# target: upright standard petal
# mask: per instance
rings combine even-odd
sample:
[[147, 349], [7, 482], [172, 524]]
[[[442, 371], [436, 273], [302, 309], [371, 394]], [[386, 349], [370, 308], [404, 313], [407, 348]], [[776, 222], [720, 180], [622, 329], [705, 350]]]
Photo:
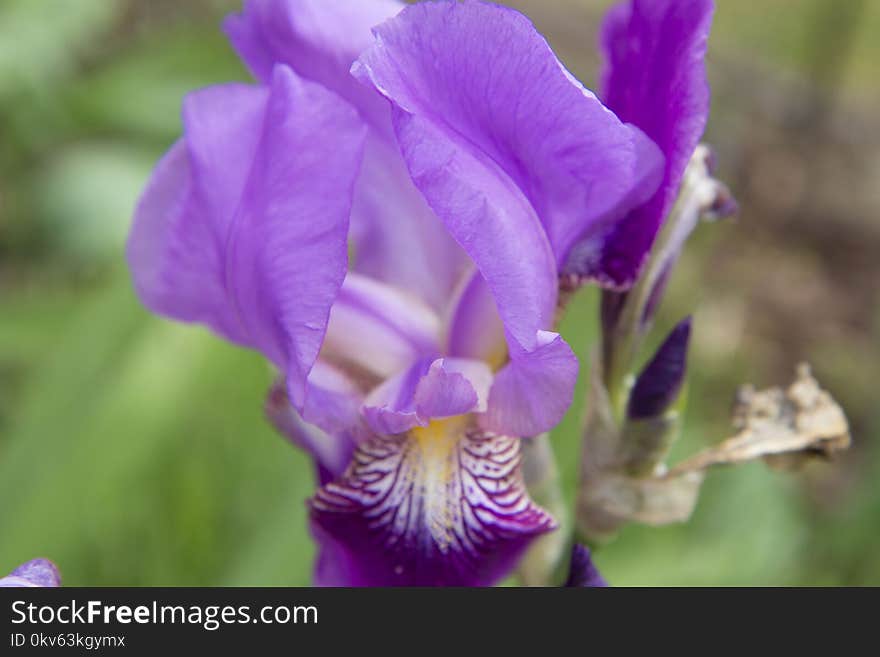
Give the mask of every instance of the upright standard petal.
[[675, 199], [685, 168], [704, 131], [709, 111], [709, 92], [704, 61], [713, 12], [713, 0], [626, 0], [610, 11], [603, 25], [601, 43], [606, 58], [602, 87], [602, 97], [607, 106], [623, 120], [639, 127], [659, 146], [665, 157], [662, 183], [650, 200], [630, 214], [593, 245], [593, 249], [573, 254], [567, 266], [568, 271], [599, 278], [610, 287], [621, 289], [629, 287], [635, 279], [663, 220]]
[[14, 569], [9, 575], [0, 579], [0, 587], [61, 587], [61, 577], [57, 566], [47, 559], [39, 558], [27, 562]]
[[311, 515], [319, 542], [339, 560], [336, 568], [320, 562], [316, 583], [356, 586], [375, 585], [491, 585], [510, 572], [529, 543], [537, 536], [556, 527], [554, 520], [528, 498], [520, 471], [520, 443], [519, 439], [468, 432], [459, 418], [412, 430], [410, 434], [376, 439], [360, 445], [344, 477], [321, 488], [311, 503]]
[[139, 205], [127, 250], [138, 292], [148, 308], [174, 318], [205, 323], [232, 340], [260, 350], [287, 375], [288, 392], [295, 407], [304, 408], [308, 376], [320, 349], [330, 310], [346, 272], [347, 254], [346, 240], [355, 178], [360, 164], [365, 129], [356, 112], [334, 94], [296, 77], [289, 68], [278, 66], [267, 89], [234, 85], [198, 92], [189, 98], [184, 111], [186, 136], [163, 160]]
[[397, 14], [404, 5], [397, 0], [254, 0], [246, 0], [242, 14], [229, 16], [224, 23], [224, 28], [236, 50], [258, 80], [269, 82], [275, 64], [282, 63], [288, 65], [300, 76], [318, 83], [340, 95], [355, 106], [363, 114], [381, 124], [387, 123], [387, 111], [377, 96], [360, 86], [349, 74], [351, 63], [372, 43], [370, 29]]
[[[432, 189], [443, 185], [440, 167], [447, 163], [464, 169], [466, 156], [473, 160], [466, 173], [482, 183], [487, 176], [500, 180], [483, 195], [488, 206], [502, 216], [496, 222], [486, 220], [481, 232], [503, 236], [498, 223], [511, 230], [524, 210], [513, 207], [525, 200], [545, 230], [556, 261], [562, 263], [571, 247], [649, 197], [659, 179], [661, 159], [655, 147], [639, 130], [623, 124], [568, 73], [526, 17], [512, 10], [472, 0], [424, 3], [409, 7], [376, 29], [376, 43], [359, 58], [352, 72], [388, 97], [396, 107], [396, 127], [410, 170], [429, 202], [467, 251], [471, 231], [450, 225], [445, 210], [460, 209], [463, 201], [478, 206], [481, 198], [472, 198], [461, 180], [454, 208], [438, 207]], [[516, 189], [523, 200], [508, 199]], [[485, 268], [470, 252], [490, 282]], [[531, 232], [518, 227], [525, 239]]]

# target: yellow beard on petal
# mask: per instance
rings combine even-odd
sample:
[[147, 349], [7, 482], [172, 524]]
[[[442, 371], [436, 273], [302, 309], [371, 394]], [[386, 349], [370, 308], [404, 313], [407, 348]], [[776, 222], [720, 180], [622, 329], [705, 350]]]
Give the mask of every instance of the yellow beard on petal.
[[451, 490], [459, 487], [460, 478], [456, 476], [458, 453], [457, 447], [467, 428], [467, 416], [458, 416], [448, 419], [431, 421], [427, 427], [416, 427], [409, 432], [414, 447], [419, 454], [420, 468], [419, 478], [425, 515], [430, 532], [441, 551], [446, 551], [454, 541], [454, 529], [460, 522], [461, 509], [454, 499], [460, 495], [460, 490]]

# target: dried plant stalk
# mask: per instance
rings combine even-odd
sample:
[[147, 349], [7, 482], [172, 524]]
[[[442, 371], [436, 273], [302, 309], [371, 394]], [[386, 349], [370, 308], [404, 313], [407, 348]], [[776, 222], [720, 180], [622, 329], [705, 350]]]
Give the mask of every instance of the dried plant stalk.
[[807, 365], [800, 365], [794, 382], [784, 389], [777, 387], [757, 392], [752, 386], [744, 386], [738, 393], [733, 414], [734, 435], [718, 444], [700, 452], [668, 470], [661, 464], [650, 475], [641, 477], [632, 476], [613, 466], [598, 470], [593, 467], [579, 497], [579, 523], [581, 531], [589, 538], [603, 538], [626, 522], [635, 521], [652, 525], [659, 525], [688, 520], [693, 511], [706, 470], [714, 466], [735, 465], [761, 459], [776, 467], [796, 467], [813, 458], [829, 458], [850, 446], [851, 439], [845, 414], [829, 393], [821, 388]]

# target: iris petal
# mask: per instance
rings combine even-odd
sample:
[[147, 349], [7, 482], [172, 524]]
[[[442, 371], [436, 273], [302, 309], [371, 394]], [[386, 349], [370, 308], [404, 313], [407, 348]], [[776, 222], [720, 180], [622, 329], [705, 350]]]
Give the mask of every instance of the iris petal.
[[494, 432], [524, 437], [537, 435], [553, 428], [561, 419], [573, 400], [573, 395], [579, 369], [577, 358], [567, 343], [556, 333], [541, 331], [538, 336], [538, 347], [533, 351], [512, 354], [512, 361], [497, 373], [490, 393], [487, 413], [481, 420], [481, 425]]
[[359, 447], [344, 477], [321, 488], [311, 503], [311, 513], [319, 539], [323, 538], [338, 555], [342, 574], [334, 578], [323, 572], [324, 583], [360, 585], [492, 585], [509, 572], [533, 538], [556, 527], [554, 520], [528, 498], [520, 471], [520, 442], [518, 438], [469, 433], [457, 419], [414, 430], [410, 434], [372, 440]]
[[496, 369], [507, 360], [508, 352], [505, 340], [504, 326], [499, 315], [496, 305], [486, 281], [479, 273], [475, 272], [469, 278], [465, 278], [453, 298], [448, 321], [447, 348], [450, 355], [483, 360]]
[[365, 127], [352, 109], [332, 93], [299, 78], [287, 67], [277, 66], [268, 89], [230, 85], [193, 94], [185, 110], [186, 137], [163, 159], [138, 207], [127, 253], [139, 295], [150, 309], [177, 319], [203, 322], [234, 341], [258, 349], [287, 374], [288, 392], [296, 408], [305, 408], [307, 378], [320, 349], [331, 306], [345, 274], [347, 259], [346, 239], [355, 177], [359, 167]]
[[174, 145], [158, 164], [138, 204], [127, 246], [127, 256], [137, 293], [144, 304], [153, 311], [183, 321], [204, 323], [223, 336], [239, 344], [248, 344], [248, 339], [230, 303], [225, 285], [223, 255], [230, 225], [246, 182], [259, 140], [269, 94], [267, 89], [235, 84], [228, 84], [192, 93], [185, 99], [183, 114], [186, 137]]
[[399, 434], [418, 426], [427, 426], [432, 419], [452, 417], [485, 410], [492, 375], [486, 363], [461, 359], [442, 359], [420, 359], [405, 370], [387, 380], [371, 392], [366, 399], [362, 411], [368, 426], [376, 433], [382, 435]]
[[557, 277], [551, 249], [533, 209], [522, 194], [497, 167], [456, 139], [451, 139], [435, 125], [419, 117], [395, 110], [395, 120], [404, 157], [408, 161], [413, 179], [448, 230], [475, 262], [492, 291], [509, 335], [525, 349], [533, 348], [537, 329], [551, 323], [557, 295]]
[[316, 82], [335, 92], [356, 107], [371, 129], [367, 139], [363, 167], [356, 187], [352, 215], [352, 235], [355, 245], [354, 270], [395, 286], [410, 290], [439, 310], [467, 262], [465, 256], [445, 231], [412, 184], [393, 138], [388, 104], [380, 95], [358, 83], [350, 74], [350, 67], [360, 53], [372, 43], [371, 28], [398, 13], [405, 4], [392, 0], [249, 0], [241, 14], [228, 17], [224, 26], [235, 48], [257, 78], [268, 82], [273, 64], [285, 63], [303, 77]]
[[634, 280], [663, 220], [675, 199], [683, 174], [705, 128], [709, 110], [709, 92], [704, 61], [714, 6], [712, 0], [625, 0], [609, 12], [603, 25], [601, 41], [606, 60], [602, 88], [602, 100], [623, 120], [638, 126], [659, 146], [665, 157], [662, 182], [653, 196], [602, 237], [591, 253], [573, 254], [567, 269], [602, 278], [604, 283], [613, 288], [628, 288]]
[[301, 76], [318, 83], [343, 97], [377, 125], [387, 123], [387, 111], [378, 97], [361, 87], [349, 74], [350, 65], [371, 42], [371, 28], [398, 13], [404, 4], [396, 0], [252, 0], [246, 0], [242, 14], [228, 16], [223, 26], [234, 47], [257, 79], [269, 83], [275, 63], [284, 63]]
[[294, 405], [300, 408], [305, 404], [306, 378], [319, 353], [332, 304], [347, 270], [347, 232], [353, 185], [362, 152], [364, 130], [352, 109], [321, 88], [299, 79], [285, 66], [276, 66], [263, 134], [238, 211], [231, 228], [226, 255], [227, 284], [243, 324], [259, 348], [287, 374], [288, 391]]
[[428, 419], [453, 417], [479, 410], [481, 398], [485, 408], [485, 401], [492, 378], [488, 366], [478, 361], [440, 359], [433, 362], [427, 373], [419, 382], [415, 390], [414, 397], [415, 408], [420, 416]]
[[[405, 120], [409, 139], [430, 139], [423, 149], [442, 149], [449, 158], [452, 149], [434, 142], [442, 140], [455, 142], [485, 162], [493, 162], [532, 205], [547, 234], [557, 264], [562, 264], [570, 248], [648, 198], [656, 188], [662, 159], [654, 144], [639, 130], [623, 123], [567, 72], [529, 20], [516, 11], [470, 0], [462, 2], [438, 2], [413, 5], [376, 28], [376, 43], [360, 57], [352, 72], [391, 100], [400, 113], [418, 117], [418, 121]], [[440, 217], [449, 223], [422, 184], [421, 189]], [[408, 162], [418, 185], [420, 167]], [[430, 123], [433, 129], [415, 128], [410, 123]], [[495, 232], [495, 225], [487, 222], [482, 231]], [[544, 257], [536, 248], [534, 258]], [[503, 205], [503, 199], [487, 199]]]
[[427, 372], [430, 367], [431, 359], [421, 359], [393, 377], [392, 376], [369, 393], [364, 402], [362, 413], [367, 424], [375, 433], [382, 435], [391, 435], [403, 433], [411, 428], [428, 422], [419, 417], [414, 405], [415, 390], [420, 380]]
[[439, 355], [439, 345], [440, 321], [432, 309], [413, 296], [393, 287], [354, 273], [348, 273], [332, 309], [321, 358], [350, 364], [379, 377], [388, 377], [419, 358]]
[[[543, 331], [553, 326], [558, 290], [558, 267], [574, 244], [606, 231], [615, 220], [651, 196], [659, 181], [662, 159], [655, 145], [637, 129], [623, 124], [563, 68], [545, 41], [520, 13], [484, 3], [470, 1], [415, 4], [375, 29], [376, 43], [359, 58], [351, 72], [391, 101], [395, 133], [413, 181], [463, 250], [472, 258], [491, 293], [504, 326], [512, 363], [497, 379], [489, 403], [490, 424], [496, 429], [542, 431], [560, 420], [576, 377], [574, 357], [561, 340], [546, 341]], [[454, 324], [451, 336], [465, 353], [475, 345], [463, 344]], [[541, 361], [555, 365], [542, 373], [537, 366]], [[556, 395], [542, 400], [542, 392]]]
[[608, 583], [601, 574], [593, 563], [590, 550], [586, 546], [579, 544], [575, 544], [572, 549], [569, 574], [565, 586], [568, 587], [607, 587]]
[[15, 569], [7, 576], [0, 579], [0, 587], [61, 587], [61, 577], [56, 565], [47, 559], [40, 558], [26, 562]]

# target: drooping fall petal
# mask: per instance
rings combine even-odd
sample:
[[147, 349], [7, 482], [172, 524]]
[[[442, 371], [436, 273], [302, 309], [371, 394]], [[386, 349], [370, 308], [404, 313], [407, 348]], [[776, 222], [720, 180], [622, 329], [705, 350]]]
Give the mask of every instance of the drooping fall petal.
[[344, 477], [321, 488], [311, 503], [311, 512], [318, 540], [336, 556], [336, 565], [324, 561], [319, 568], [319, 580], [324, 584], [350, 585], [491, 585], [509, 572], [533, 538], [555, 528], [555, 520], [529, 500], [520, 471], [520, 439], [468, 432], [458, 421], [437, 422], [404, 435], [374, 440], [359, 446]]

